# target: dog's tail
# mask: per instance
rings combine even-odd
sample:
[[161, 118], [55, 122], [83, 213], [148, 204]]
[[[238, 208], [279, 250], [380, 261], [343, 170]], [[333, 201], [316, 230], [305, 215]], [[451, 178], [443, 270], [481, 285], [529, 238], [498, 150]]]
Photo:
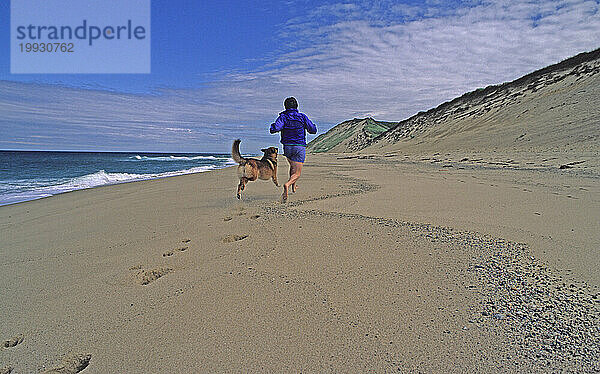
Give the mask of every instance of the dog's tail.
[[234, 161], [238, 163], [238, 164], [242, 164], [245, 160], [241, 155], [239, 149], [239, 145], [241, 141], [242, 140], [238, 139], [233, 142], [231, 154]]

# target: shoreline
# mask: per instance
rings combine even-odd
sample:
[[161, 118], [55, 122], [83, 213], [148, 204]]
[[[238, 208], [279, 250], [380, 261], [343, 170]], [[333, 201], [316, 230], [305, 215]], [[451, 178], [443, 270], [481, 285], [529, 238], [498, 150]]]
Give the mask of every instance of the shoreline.
[[[592, 329], [600, 319], [598, 279], [594, 271], [599, 257], [585, 248], [596, 246], [598, 237], [593, 219], [599, 203], [596, 199], [600, 184], [575, 175], [550, 176], [523, 171], [475, 170], [403, 164], [403, 156], [367, 159], [339, 159], [334, 155], [310, 155], [296, 194], [291, 194], [287, 206], [277, 202], [282, 190], [265, 181], [248, 183], [242, 202], [235, 200], [236, 176], [230, 169], [103, 186], [0, 207], [1, 256], [0, 283], [4, 285], [5, 326], [0, 341], [22, 334], [22, 341], [0, 353], [0, 366], [10, 365], [20, 372], [34, 372], [53, 367], [68, 354], [90, 355], [89, 372], [285, 371], [443, 371], [450, 365], [458, 370], [474, 371], [531, 370], [597, 370], [598, 345]], [[569, 223], [577, 225], [578, 231], [571, 234]], [[281, 167], [280, 178], [288, 171]]]
[[[177, 177], [193, 174], [200, 174], [213, 171], [225, 169], [234, 166], [232, 165], [221, 167], [222, 168], [216, 167], [213, 169], [209, 169], [202, 171], [198, 171], [187, 173], [157, 177], [144, 179], [130, 180], [122, 181], [94, 186], [79, 188], [74, 189], [62, 192], [55, 193], [48, 196], [44, 196], [5, 204], [0, 203], [0, 208], [17, 204], [44, 199], [72, 192], [84, 190], [89, 190], [98, 188], [102, 187], [111, 186], [130, 183], [140, 182], [154, 180]], [[79, 177], [75, 177], [71, 179], [78, 178]], [[173, 171], [174, 173], [178, 171]]]

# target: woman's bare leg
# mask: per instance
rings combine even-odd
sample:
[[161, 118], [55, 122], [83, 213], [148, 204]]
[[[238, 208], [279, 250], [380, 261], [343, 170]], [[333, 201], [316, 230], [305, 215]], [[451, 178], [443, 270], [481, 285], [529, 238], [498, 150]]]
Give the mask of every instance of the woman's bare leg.
[[[296, 182], [295, 182], [291, 185], [291, 189], [292, 193], [295, 193], [296, 192], [296, 188], [297, 188]], [[290, 179], [293, 173], [293, 169], [290, 164], [290, 167], [289, 173]]]
[[[283, 185], [284, 189], [282, 196], [282, 200], [283, 202], [287, 201], [288, 193], [288, 189], [296, 183], [299, 178], [301, 174], [303, 163], [294, 161], [288, 159], [288, 163], [290, 164], [290, 177], [288, 181]], [[293, 186], [293, 191], [295, 188]]]

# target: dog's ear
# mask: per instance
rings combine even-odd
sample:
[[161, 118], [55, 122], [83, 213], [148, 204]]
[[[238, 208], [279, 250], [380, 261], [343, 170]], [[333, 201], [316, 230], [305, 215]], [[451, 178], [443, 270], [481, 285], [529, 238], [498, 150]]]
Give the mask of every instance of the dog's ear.
[[267, 152], [268, 149], [262, 149], [260, 150], [264, 153]]

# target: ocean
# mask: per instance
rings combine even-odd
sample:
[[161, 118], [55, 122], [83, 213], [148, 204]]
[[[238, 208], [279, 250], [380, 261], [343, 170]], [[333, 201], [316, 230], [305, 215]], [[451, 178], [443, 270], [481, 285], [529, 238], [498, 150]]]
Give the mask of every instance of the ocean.
[[46, 197], [65, 192], [113, 184], [209, 171], [235, 165], [229, 154], [209, 153], [164, 153], [78, 152], [21, 151], [0, 151], [0, 205], [4, 205]]

